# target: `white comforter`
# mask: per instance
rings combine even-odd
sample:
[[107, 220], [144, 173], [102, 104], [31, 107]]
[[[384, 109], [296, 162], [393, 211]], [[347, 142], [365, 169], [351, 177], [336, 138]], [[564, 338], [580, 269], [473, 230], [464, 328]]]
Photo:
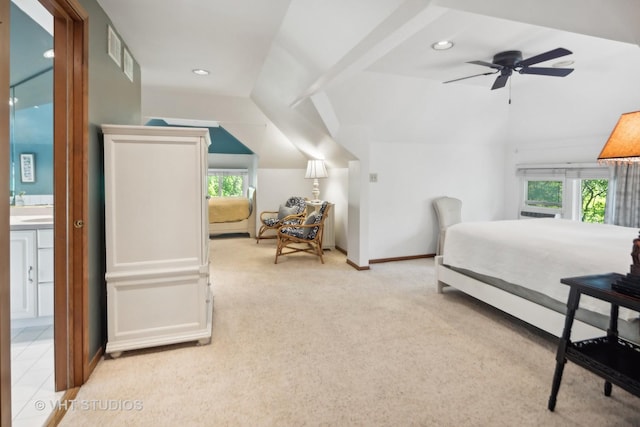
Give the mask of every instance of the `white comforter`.
[[[447, 229], [443, 255], [444, 264], [473, 271], [482, 274], [494, 277], [538, 291], [566, 304], [569, 287], [560, 283], [560, 278], [612, 272], [627, 274], [631, 261], [632, 240], [638, 236], [638, 229], [602, 224], [592, 224], [560, 219], [533, 219], [521, 220], [459, 223]], [[580, 302], [580, 307], [608, 315], [610, 311], [610, 305], [583, 295]], [[638, 313], [620, 307], [620, 318], [628, 320], [638, 317]]]

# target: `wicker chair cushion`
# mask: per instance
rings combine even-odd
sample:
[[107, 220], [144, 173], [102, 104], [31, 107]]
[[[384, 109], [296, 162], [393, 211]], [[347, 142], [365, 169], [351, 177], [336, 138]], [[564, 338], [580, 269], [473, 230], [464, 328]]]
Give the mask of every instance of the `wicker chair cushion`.
[[262, 221], [264, 224], [270, 227], [274, 227], [277, 223], [278, 224], [280, 220], [277, 218], [264, 218]]
[[280, 230], [281, 233], [289, 235], [295, 237], [299, 238], [303, 238], [303, 236], [304, 232], [302, 228], [298, 227], [282, 227]]
[[303, 212], [306, 208], [306, 202], [304, 198], [299, 196], [294, 196], [289, 198], [285, 204], [285, 206], [290, 207], [297, 207], [297, 211], [293, 212], [293, 214], [297, 214]]
[[[309, 237], [311, 231], [317, 227], [312, 228], [308, 227], [286, 227], [286, 226], [281, 229], [282, 233], [295, 237], [305, 239], [313, 239]], [[307, 225], [316, 223], [320, 220], [321, 216], [314, 212], [306, 217], [304, 224]]]

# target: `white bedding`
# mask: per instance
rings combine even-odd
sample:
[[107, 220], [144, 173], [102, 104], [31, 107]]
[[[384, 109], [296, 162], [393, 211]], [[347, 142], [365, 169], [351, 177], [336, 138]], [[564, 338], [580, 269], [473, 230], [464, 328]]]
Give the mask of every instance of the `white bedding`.
[[[566, 304], [569, 287], [559, 282], [561, 278], [610, 272], [627, 273], [631, 262], [632, 240], [638, 236], [638, 229], [602, 224], [594, 224], [551, 218], [540, 219], [459, 223], [447, 229], [443, 253], [444, 264], [473, 271], [477, 273], [494, 277], [537, 291]], [[586, 296], [581, 296], [580, 307], [606, 315], [610, 314], [610, 305]], [[625, 320], [630, 320], [638, 317], [638, 313], [621, 307], [619, 317]]]

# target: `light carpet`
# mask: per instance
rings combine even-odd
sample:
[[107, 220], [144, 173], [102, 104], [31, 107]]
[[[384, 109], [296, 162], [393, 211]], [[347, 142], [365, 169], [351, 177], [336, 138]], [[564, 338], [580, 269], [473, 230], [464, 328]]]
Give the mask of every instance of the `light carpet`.
[[[215, 295], [212, 344], [203, 346], [188, 344], [125, 353], [121, 358], [102, 360], [78, 394], [75, 407], [62, 419], [61, 426], [176, 426], [543, 426], [640, 426], [640, 399], [614, 386], [612, 397], [602, 395], [603, 380], [569, 362], [566, 366], [555, 412], [546, 410], [555, 364], [555, 342], [496, 311], [450, 288], [445, 294], [436, 294], [433, 258], [371, 265], [370, 271], [357, 271], [346, 264], [346, 257], [338, 251], [327, 251], [324, 266], [317, 257], [306, 254], [285, 256], [274, 266], [275, 242], [238, 238], [212, 240], [210, 245], [212, 280]], [[116, 409], [95, 409], [109, 404]]]

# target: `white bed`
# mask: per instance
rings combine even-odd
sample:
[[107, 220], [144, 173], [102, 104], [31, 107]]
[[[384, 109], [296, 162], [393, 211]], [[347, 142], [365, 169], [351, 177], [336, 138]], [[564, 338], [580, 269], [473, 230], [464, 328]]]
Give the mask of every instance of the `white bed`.
[[247, 192], [247, 197], [213, 197], [209, 199], [209, 232], [210, 236], [225, 234], [247, 233], [251, 238], [255, 237], [256, 227], [255, 207], [256, 199], [256, 189], [250, 186]]
[[[630, 256], [633, 240], [638, 234], [638, 229], [601, 224], [591, 224], [568, 220], [544, 218], [540, 219], [460, 223], [448, 228], [442, 256], [436, 257], [436, 272], [439, 293], [446, 284], [457, 288], [510, 314], [557, 336], [561, 335], [564, 324], [564, 314], [569, 287], [560, 283], [560, 278], [612, 272], [626, 274], [632, 261]], [[584, 339], [600, 335], [607, 326], [607, 317], [610, 311], [610, 305], [584, 295], [580, 302], [580, 309], [572, 333], [573, 339]], [[620, 335], [637, 342], [640, 335], [640, 323], [637, 313], [620, 307], [619, 320]]]

